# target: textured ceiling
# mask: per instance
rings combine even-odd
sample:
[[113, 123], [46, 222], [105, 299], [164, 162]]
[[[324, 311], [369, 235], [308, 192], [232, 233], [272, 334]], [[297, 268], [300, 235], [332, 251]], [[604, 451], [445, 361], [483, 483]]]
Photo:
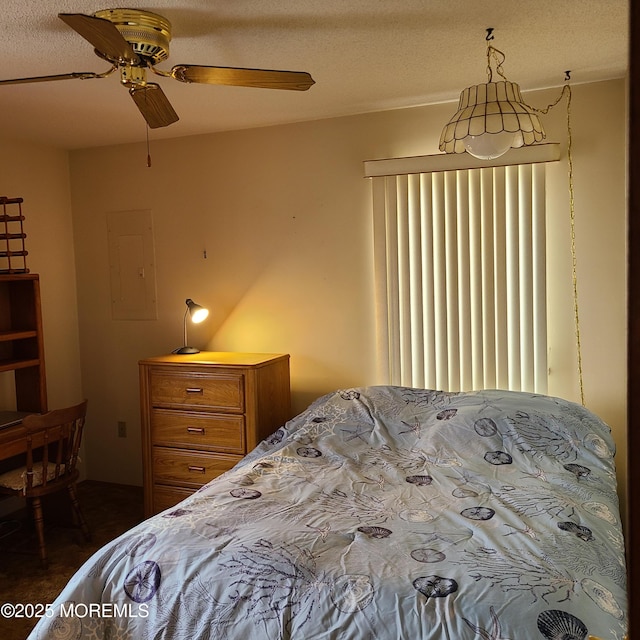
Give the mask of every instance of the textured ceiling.
[[[170, 58], [159, 66], [167, 70], [178, 63], [309, 71], [317, 83], [307, 92], [186, 84], [167, 78], [156, 78], [181, 119], [175, 125], [149, 131], [151, 140], [353, 114], [457, 99], [463, 87], [486, 81], [485, 27], [495, 28], [494, 45], [506, 54], [505, 74], [525, 91], [563, 84], [564, 71], [570, 68], [574, 84], [624, 77], [627, 69], [628, 23], [628, 0], [391, 0], [159, 0], [150, 5], [127, 5], [161, 14], [171, 21], [173, 28]], [[116, 75], [107, 78], [0, 86], [0, 136], [37, 141], [68, 149], [141, 141], [147, 137], [145, 122]], [[91, 46], [56, 16], [61, 12], [89, 13], [123, 5], [83, 0], [3, 0], [0, 18], [0, 79], [74, 72], [104, 71], [110, 66], [95, 55]]]

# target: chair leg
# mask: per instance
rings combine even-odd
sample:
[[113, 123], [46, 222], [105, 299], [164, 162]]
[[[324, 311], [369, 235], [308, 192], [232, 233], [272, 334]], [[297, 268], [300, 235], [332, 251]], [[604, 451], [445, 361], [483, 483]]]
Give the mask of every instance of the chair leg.
[[67, 487], [69, 494], [74, 514], [75, 517], [82, 531], [85, 541], [91, 541], [91, 534], [81, 511], [78, 499], [75, 485], [72, 484]]
[[48, 569], [48, 560], [46, 550], [44, 535], [43, 518], [43, 514], [41, 500], [38, 496], [31, 499], [34, 519], [38, 538], [39, 548], [39, 553], [43, 569]]

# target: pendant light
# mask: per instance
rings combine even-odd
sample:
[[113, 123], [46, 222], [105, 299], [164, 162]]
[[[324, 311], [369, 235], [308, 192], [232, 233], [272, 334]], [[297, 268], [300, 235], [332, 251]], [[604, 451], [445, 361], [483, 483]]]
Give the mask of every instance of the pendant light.
[[[501, 68], [506, 56], [500, 51], [488, 43], [487, 50], [487, 70], [488, 82], [466, 88], [461, 93], [457, 111], [443, 130], [440, 138], [439, 149], [447, 153], [460, 153], [467, 152], [480, 159], [491, 159], [501, 156], [511, 148], [516, 148], [542, 141], [546, 136], [535, 110], [523, 102], [518, 84], [508, 81]], [[489, 43], [493, 39], [492, 28], [488, 28], [486, 39]], [[495, 65], [495, 72], [502, 80], [494, 81], [492, 63]]]

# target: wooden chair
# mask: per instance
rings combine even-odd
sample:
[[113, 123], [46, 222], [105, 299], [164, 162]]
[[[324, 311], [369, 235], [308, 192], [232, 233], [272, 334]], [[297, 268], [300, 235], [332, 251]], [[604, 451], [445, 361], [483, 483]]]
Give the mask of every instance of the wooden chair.
[[43, 567], [48, 568], [43, 525], [42, 496], [66, 489], [70, 497], [74, 517], [86, 540], [90, 540], [90, 532], [80, 510], [76, 492], [76, 483], [79, 473], [77, 468], [78, 456], [86, 414], [87, 400], [77, 405], [40, 414], [29, 415], [24, 418], [22, 424], [26, 432], [26, 465], [0, 475], [0, 494], [24, 496], [31, 506], [38, 537], [40, 558]]

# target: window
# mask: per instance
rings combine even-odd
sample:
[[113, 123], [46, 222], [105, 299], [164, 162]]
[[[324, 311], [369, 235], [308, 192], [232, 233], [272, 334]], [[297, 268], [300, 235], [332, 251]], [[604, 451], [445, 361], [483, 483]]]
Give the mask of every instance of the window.
[[[378, 348], [381, 381], [385, 383], [450, 390], [497, 388], [547, 392], [546, 258], [545, 225], [545, 165], [539, 162], [557, 158], [557, 145], [539, 145], [547, 148], [543, 159], [515, 165], [415, 171], [418, 158], [367, 162], [365, 168], [367, 176], [372, 178], [374, 221], [374, 247]], [[426, 156], [425, 160], [438, 160], [450, 156]]]

